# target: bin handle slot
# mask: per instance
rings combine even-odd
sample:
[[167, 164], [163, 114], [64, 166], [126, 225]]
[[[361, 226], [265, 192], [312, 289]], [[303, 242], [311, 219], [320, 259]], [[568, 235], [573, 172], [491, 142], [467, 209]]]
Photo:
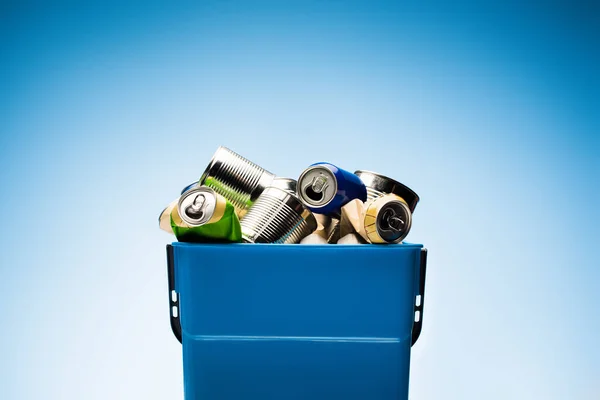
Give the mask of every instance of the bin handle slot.
[[176, 290], [175, 285], [174, 256], [173, 246], [169, 244], [166, 247], [167, 251], [168, 281], [169, 311], [170, 323], [173, 333], [180, 343], [182, 342], [182, 332], [181, 330], [179, 306], [180, 302], [179, 294]]
[[412, 345], [414, 345], [418, 339], [421, 333], [424, 313], [425, 286], [427, 255], [427, 249], [423, 248], [420, 253], [420, 261], [418, 281], [419, 283], [418, 291], [415, 296], [414, 301], [414, 315], [415, 321], [413, 322], [412, 339]]

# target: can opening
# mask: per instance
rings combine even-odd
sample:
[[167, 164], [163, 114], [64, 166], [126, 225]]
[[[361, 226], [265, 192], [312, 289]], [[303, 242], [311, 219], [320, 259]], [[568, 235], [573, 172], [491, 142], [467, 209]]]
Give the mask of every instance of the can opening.
[[323, 176], [324, 175], [320, 175], [312, 178], [311, 183], [304, 188], [304, 192], [308, 198], [317, 203], [322, 201], [324, 197], [325, 191], [329, 185], [327, 181], [327, 177]]
[[193, 219], [201, 220], [204, 215], [204, 211], [206, 203], [206, 197], [202, 194], [198, 194], [194, 199], [193, 203], [186, 207], [185, 212], [187, 216]]
[[319, 202], [323, 199], [324, 195], [323, 191], [319, 192], [318, 192], [313, 189], [313, 185], [310, 185], [306, 187], [305, 186], [304, 191], [307, 197], [311, 200], [318, 203]]
[[403, 211], [405, 210], [398, 204], [392, 203], [385, 206], [384, 207], [378, 219], [378, 232], [385, 241], [392, 242], [398, 239], [406, 232], [407, 226], [407, 216]]

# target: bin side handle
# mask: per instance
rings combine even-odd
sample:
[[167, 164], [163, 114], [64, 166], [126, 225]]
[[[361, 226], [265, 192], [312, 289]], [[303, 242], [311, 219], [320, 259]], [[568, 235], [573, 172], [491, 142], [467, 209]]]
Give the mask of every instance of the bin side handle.
[[166, 246], [167, 252], [168, 282], [169, 307], [170, 323], [173, 333], [180, 343], [182, 342], [182, 334], [180, 321], [179, 298], [179, 293], [177, 293], [175, 286], [174, 254], [173, 246], [169, 244]]
[[419, 281], [419, 286], [418, 291], [415, 297], [414, 304], [414, 316], [415, 320], [413, 324], [412, 337], [412, 345], [414, 345], [418, 339], [420, 335], [422, 328], [424, 309], [425, 287], [426, 272], [427, 256], [427, 249], [423, 248], [420, 254]]

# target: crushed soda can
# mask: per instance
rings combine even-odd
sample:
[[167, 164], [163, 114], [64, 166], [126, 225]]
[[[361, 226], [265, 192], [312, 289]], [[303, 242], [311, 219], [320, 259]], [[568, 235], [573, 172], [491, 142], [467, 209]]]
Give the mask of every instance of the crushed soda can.
[[370, 242], [375, 244], [388, 243], [400, 243], [408, 234], [410, 230], [412, 222], [412, 214], [409, 206], [404, 199], [394, 194], [386, 194], [369, 200], [364, 206], [364, 238]]
[[221, 146], [217, 150], [213, 156], [209, 164], [199, 180], [200, 185], [208, 186], [227, 199], [234, 207], [239, 218], [241, 218], [255, 202], [265, 188], [269, 187], [276, 176], [269, 172], [240, 155], [225, 147]]
[[231, 242], [240, 242], [242, 238], [240, 222], [233, 206], [229, 201], [209, 187], [201, 186], [189, 190], [182, 195], [177, 203], [177, 206], [172, 208], [171, 215], [171, 229], [179, 241], [190, 242], [222, 241]]
[[348, 202], [354, 199], [358, 199], [365, 202], [367, 198], [367, 190], [364, 184], [358, 176], [348, 171], [339, 168], [332, 164], [324, 162], [320, 162], [312, 165], [303, 171], [298, 179], [297, 186], [297, 191], [299, 199], [312, 211], [316, 213], [334, 216], [339, 216], [341, 208]]

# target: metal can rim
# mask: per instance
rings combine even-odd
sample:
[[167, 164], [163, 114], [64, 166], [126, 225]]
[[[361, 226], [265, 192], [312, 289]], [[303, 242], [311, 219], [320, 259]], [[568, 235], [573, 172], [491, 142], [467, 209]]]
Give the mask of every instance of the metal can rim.
[[215, 206], [218, 200], [216, 191], [211, 188], [207, 186], [199, 186], [188, 191], [181, 195], [177, 205], [178, 212], [181, 220], [187, 224], [191, 227], [195, 227], [205, 225], [211, 218], [214, 213], [214, 208], [208, 217], [203, 216], [202, 221], [203, 222], [199, 222], [190, 220], [186, 213], [181, 210], [182, 205], [184, 200], [195, 193], [209, 193], [214, 198]]
[[[330, 164], [323, 163], [325, 164], [320, 164], [312, 165], [307, 168], [302, 172], [297, 181], [297, 192], [298, 198], [305, 206], [314, 208], [315, 209], [322, 208], [326, 206], [332, 202], [335, 198], [337, 194], [338, 190], [338, 182], [334, 172], [326, 166]], [[312, 204], [306, 200], [304, 198], [301, 185], [302, 180], [306, 174], [315, 169], [327, 169], [331, 173], [334, 178], [334, 195], [326, 202], [322, 204]]]

